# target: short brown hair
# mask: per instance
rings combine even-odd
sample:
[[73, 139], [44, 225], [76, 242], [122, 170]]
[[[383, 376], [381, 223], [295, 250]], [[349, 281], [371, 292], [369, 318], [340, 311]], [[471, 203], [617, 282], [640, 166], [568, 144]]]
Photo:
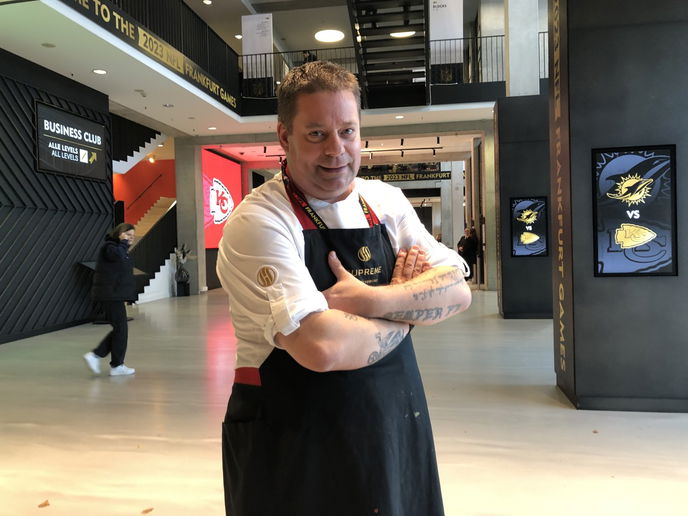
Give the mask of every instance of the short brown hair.
[[111, 230], [108, 234], [109, 237], [115, 240], [119, 239], [121, 234], [133, 229], [135, 231], [135, 227], [131, 224], [127, 223], [120, 223]]
[[351, 91], [356, 99], [359, 115], [361, 106], [360, 97], [360, 89], [357, 78], [350, 72], [338, 64], [326, 61], [316, 61], [307, 63], [291, 69], [286, 76], [278, 89], [278, 121], [285, 125], [288, 131], [291, 131], [293, 120], [296, 114], [296, 103], [299, 95], [326, 91], [336, 92], [341, 91]]

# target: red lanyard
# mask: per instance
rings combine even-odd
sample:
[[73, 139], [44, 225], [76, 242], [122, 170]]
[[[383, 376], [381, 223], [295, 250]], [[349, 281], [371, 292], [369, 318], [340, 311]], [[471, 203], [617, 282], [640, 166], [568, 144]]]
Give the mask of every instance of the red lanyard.
[[[283, 181], [289, 198], [298, 219], [304, 229], [327, 229], [329, 228], [310, 205], [303, 194], [293, 182], [289, 176], [287, 169], [286, 159], [282, 166]], [[370, 227], [380, 224], [378, 217], [362, 197], [359, 194], [359, 202], [362, 208], [363, 212]]]

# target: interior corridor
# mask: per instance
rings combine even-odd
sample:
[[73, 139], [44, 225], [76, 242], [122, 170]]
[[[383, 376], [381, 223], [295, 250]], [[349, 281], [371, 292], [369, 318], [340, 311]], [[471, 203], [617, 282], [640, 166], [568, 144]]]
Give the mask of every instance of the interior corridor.
[[[87, 369], [80, 355], [92, 348], [107, 331], [107, 326], [88, 324], [0, 346], [0, 515], [30, 515], [223, 515], [220, 428], [232, 382], [234, 339], [224, 293], [218, 289], [205, 295], [164, 300], [133, 307], [126, 364], [137, 369], [135, 377], [108, 378], [105, 362], [103, 375], [95, 377]], [[684, 491], [688, 478], [688, 414], [576, 411], [554, 386], [551, 320], [503, 320], [497, 313], [496, 292], [475, 292], [472, 307], [465, 313], [435, 327], [414, 329], [416, 350], [431, 410], [447, 516], [476, 515], [688, 515]]]

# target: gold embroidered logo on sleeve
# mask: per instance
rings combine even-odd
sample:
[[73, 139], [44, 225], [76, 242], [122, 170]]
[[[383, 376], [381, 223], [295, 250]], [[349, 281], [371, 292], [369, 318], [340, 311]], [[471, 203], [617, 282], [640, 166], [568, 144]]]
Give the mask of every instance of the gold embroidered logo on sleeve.
[[261, 266], [257, 273], [257, 282], [260, 286], [264, 287], [268, 287], [273, 285], [277, 279], [278, 273], [274, 266]]
[[365, 262], [369, 261], [372, 257], [370, 249], [366, 246], [362, 246], [358, 251], [357, 255], [358, 257], [361, 261]]

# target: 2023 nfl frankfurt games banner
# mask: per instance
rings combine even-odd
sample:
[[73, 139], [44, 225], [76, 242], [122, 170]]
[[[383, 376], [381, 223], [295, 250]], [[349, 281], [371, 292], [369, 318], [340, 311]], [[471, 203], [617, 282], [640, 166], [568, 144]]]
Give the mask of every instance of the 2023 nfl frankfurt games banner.
[[546, 197], [531, 197], [527, 198], [514, 198], [510, 199], [511, 213], [511, 257], [544, 256], [548, 255], [547, 233], [547, 202]]
[[641, 275], [677, 275], [676, 252], [675, 145], [664, 146], [606, 149], [596, 149], [592, 151], [594, 200], [595, 276]]

